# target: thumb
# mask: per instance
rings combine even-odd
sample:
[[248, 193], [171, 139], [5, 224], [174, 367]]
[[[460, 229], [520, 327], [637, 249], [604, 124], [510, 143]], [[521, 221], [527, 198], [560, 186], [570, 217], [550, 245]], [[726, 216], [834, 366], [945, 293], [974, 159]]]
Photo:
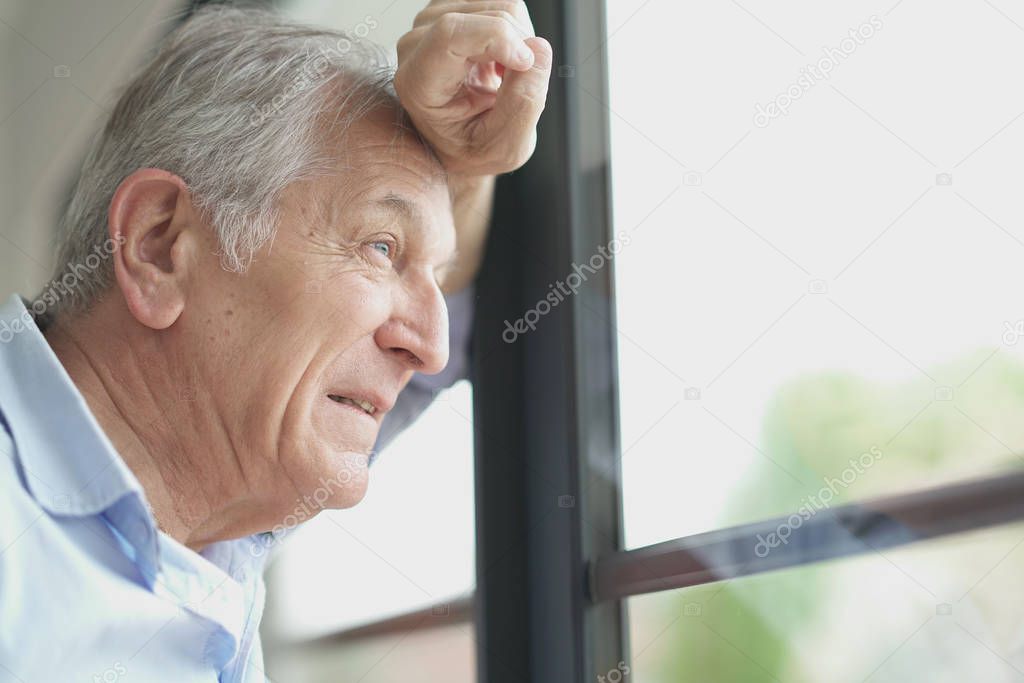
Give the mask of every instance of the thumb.
[[518, 71], [506, 68], [501, 85], [498, 90], [491, 116], [493, 127], [491, 131], [518, 147], [515, 156], [519, 157], [519, 165], [525, 162], [532, 153], [535, 142], [535, 128], [545, 105], [553, 61], [552, 47], [548, 41], [540, 37], [530, 37], [524, 41], [534, 53], [534, 63], [528, 70]]

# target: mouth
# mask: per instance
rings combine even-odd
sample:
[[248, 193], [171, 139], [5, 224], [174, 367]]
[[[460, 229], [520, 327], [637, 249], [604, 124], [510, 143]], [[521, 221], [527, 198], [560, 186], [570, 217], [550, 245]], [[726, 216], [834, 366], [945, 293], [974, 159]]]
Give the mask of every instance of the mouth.
[[340, 404], [349, 406], [366, 414], [372, 417], [376, 415], [378, 411], [377, 406], [367, 400], [349, 397], [336, 394], [328, 394], [328, 398], [333, 401]]

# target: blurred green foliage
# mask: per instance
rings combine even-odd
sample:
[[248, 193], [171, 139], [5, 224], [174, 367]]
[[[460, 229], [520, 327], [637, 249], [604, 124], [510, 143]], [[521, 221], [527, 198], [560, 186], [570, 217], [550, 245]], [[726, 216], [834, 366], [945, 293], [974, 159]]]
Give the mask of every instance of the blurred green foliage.
[[[767, 410], [759, 447], [766, 454], [741, 479], [721, 516], [724, 524], [790, 514], [825, 485], [824, 481], [850, 467], [849, 460], [876, 447], [883, 456], [837, 495], [832, 505], [986, 475], [1020, 465], [1024, 434], [1024, 366], [1004, 353], [987, 349], [927, 371], [934, 381], [920, 373], [902, 384], [882, 385], [848, 373], [825, 373], [801, 377], [780, 388]], [[666, 635], [672, 643], [643, 667], [652, 679], [640, 683], [759, 683], [764, 680], [791, 683], [866, 679], [925, 615], [935, 613], [935, 600], [923, 590], [882, 585], [917, 580], [892, 562], [869, 565], [856, 560], [830, 562], [666, 594], [655, 612], [667, 618], [684, 612], [686, 604], [701, 604], [699, 618], [682, 617]], [[957, 563], [957, 543], [947, 542], [948, 553], [929, 556], [943, 563], [934, 572], [952, 573], [971, 565]], [[938, 665], [910, 667], [915, 680], [939, 681]], [[980, 613], [995, 622], [999, 604], [982, 605]], [[801, 484], [780, 469], [772, 460], [796, 476]], [[852, 664], [839, 664], [836, 659], [851, 658]]]

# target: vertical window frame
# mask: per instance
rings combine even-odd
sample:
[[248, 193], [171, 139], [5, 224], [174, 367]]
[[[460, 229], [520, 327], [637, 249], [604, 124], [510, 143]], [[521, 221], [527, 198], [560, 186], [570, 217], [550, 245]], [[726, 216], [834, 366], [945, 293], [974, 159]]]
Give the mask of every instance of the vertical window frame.
[[[473, 369], [477, 486], [477, 593], [478, 681], [594, 681], [628, 658], [625, 602], [592, 602], [589, 597], [588, 562], [593, 558], [623, 550], [613, 262], [605, 258], [599, 268], [590, 268], [590, 259], [612, 240], [610, 193], [610, 143], [608, 110], [580, 91], [579, 82], [602, 99], [607, 97], [604, 4], [565, 0], [527, 3], [537, 32], [553, 44], [554, 66], [536, 152], [526, 167], [499, 180], [491, 238], [479, 283]], [[579, 286], [555, 294], [574, 272]]]

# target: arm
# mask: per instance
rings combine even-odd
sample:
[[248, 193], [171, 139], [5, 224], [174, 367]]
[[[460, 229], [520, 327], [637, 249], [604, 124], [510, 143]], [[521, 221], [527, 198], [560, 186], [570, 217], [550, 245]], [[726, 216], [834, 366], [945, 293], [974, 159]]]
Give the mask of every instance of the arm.
[[495, 182], [495, 176], [469, 176], [457, 175], [450, 178], [453, 197], [453, 210], [456, 233], [457, 260], [445, 279], [443, 289], [446, 295], [461, 291], [473, 282], [482, 262], [490, 222]]
[[536, 144], [536, 124], [544, 107], [552, 61], [551, 47], [545, 40], [535, 36], [524, 2], [504, 2], [505, 10], [495, 10], [495, 2], [452, 2], [448, 0], [433, 0], [417, 17], [413, 29], [401, 38], [398, 45], [399, 66], [395, 78], [395, 89], [420, 133], [427, 139], [449, 173], [458, 258], [441, 284], [449, 309], [449, 363], [443, 372], [432, 376], [415, 374], [384, 421], [374, 449], [374, 456], [427, 408], [438, 393], [468, 375], [470, 334], [475, 297], [472, 284], [482, 262], [490, 221], [496, 175], [516, 170], [530, 158]]
[[460, 291], [474, 280], [482, 259], [493, 198], [495, 176], [518, 169], [531, 157], [537, 142], [536, 126], [545, 104], [552, 65], [551, 45], [535, 34], [525, 3], [520, 0], [433, 0], [416, 17], [413, 28], [397, 42], [398, 67], [394, 80], [395, 90], [420, 134], [427, 140], [449, 174], [457, 241], [458, 259], [442, 286], [446, 294]]

